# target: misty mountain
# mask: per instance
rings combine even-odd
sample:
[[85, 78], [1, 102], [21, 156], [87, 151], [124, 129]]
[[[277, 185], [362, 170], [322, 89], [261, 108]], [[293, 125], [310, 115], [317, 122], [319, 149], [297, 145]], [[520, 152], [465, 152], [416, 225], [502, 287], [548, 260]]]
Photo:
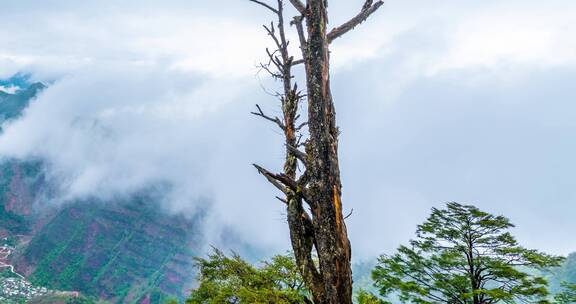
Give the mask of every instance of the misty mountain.
[[576, 284], [576, 252], [569, 255], [563, 265], [557, 269], [553, 270], [551, 274], [548, 275], [548, 278], [550, 286], [550, 291], [553, 293], [560, 291], [562, 282], [567, 282], [572, 284]]
[[[36, 96], [39, 92], [45, 88], [44, 84], [37, 82], [23, 87], [17, 86], [21, 89], [14, 94], [10, 94], [0, 90], [0, 124], [3, 124], [5, 121], [17, 118], [28, 105], [32, 98]], [[17, 83], [20, 85], [23, 85], [22, 81]], [[16, 83], [11, 85], [16, 86]]]
[[[56, 290], [79, 292], [86, 296], [108, 300], [114, 303], [161, 303], [169, 297], [181, 298], [186, 295], [193, 279], [192, 258], [199, 248], [200, 236], [194, 232], [201, 219], [168, 214], [159, 207], [162, 192], [154, 189], [128, 196], [104, 201], [91, 199], [61, 202], [53, 195], [55, 180], [50, 180], [45, 173], [45, 164], [40, 160], [30, 160], [2, 159], [0, 163], [0, 239], [17, 247], [7, 261], [34, 285]], [[29, 83], [18, 77], [15, 82], [3, 81], [0, 86], [20, 88], [12, 94], [0, 91], [0, 122], [5, 123], [18, 118], [24, 110], [45, 87], [42, 83]]]
[[[0, 238], [18, 246], [9, 262], [33, 284], [56, 290], [77, 291], [87, 296], [109, 300], [113, 303], [161, 303], [169, 297], [183, 298], [193, 282], [192, 257], [199, 253], [201, 238], [196, 232], [202, 220], [199, 216], [192, 218], [168, 214], [161, 210], [159, 202], [162, 198], [161, 188], [109, 200], [88, 199], [65, 202], [54, 202], [53, 185], [58, 182], [46, 176], [46, 164], [36, 159], [5, 159], [0, 161]], [[18, 118], [39, 93], [47, 87], [41, 83], [31, 83], [27, 77], [19, 76], [7, 81], [0, 81], [0, 86], [18, 88], [13, 94], [0, 91], [0, 126]], [[548, 276], [552, 292], [558, 291], [561, 281], [576, 282], [576, 253], [569, 256], [565, 264]], [[355, 265], [354, 270], [355, 287], [375, 291], [369, 276], [375, 262], [369, 261]]]

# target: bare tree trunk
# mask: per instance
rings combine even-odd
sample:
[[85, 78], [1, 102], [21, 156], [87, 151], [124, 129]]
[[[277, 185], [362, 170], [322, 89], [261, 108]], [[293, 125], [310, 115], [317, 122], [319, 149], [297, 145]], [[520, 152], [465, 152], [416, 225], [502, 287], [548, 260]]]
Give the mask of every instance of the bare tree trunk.
[[347, 232], [342, 213], [340, 173], [338, 159], [338, 130], [336, 126], [335, 111], [330, 89], [329, 58], [327, 31], [327, 13], [325, 0], [310, 0], [308, 4], [307, 24], [308, 36], [308, 46], [306, 62], [306, 69], [308, 96], [309, 131], [310, 137], [306, 150], [309, 156], [307, 166], [310, 176], [309, 188], [310, 198], [317, 206], [313, 210], [316, 220], [314, 224], [320, 268], [322, 272], [326, 297], [329, 303], [351, 303], [352, 295], [352, 281], [350, 264], [351, 254], [350, 243], [347, 236]]
[[[329, 44], [364, 21], [384, 3], [379, 1], [366, 0], [360, 13], [344, 24], [327, 33], [327, 0], [308, 0], [305, 6], [300, 0], [290, 0], [293, 6], [302, 15], [294, 17], [291, 23], [297, 30], [303, 59], [296, 60], [289, 55], [285, 29], [283, 0], [277, 0], [276, 8], [260, 0], [249, 0], [263, 6], [277, 15], [277, 31], [273, 24], [264, 27], [276, 44], [277, 50], [273, 52], [266, 50], [269, 58], [268, 63], [262, 64], [261, 68], [283, 83], [283, 93], [277, 93], [282, 105], [283, 119], [267, 116], [257, 104], [258, 112], [251, 113], [275, 123], [284, 132], [286, 147], [286, 156], [283, 173], [275, 174], [257, 165], [254, 165], [274, 186], [284, 193], [285, 198], [278, 198], [286, 204], [290, 235], [297, 264], [315, 304], [352, 304], [352, 276], [350, 264], [351, 250], [342, 210], [340, 173], [338, 159], [338, 129], [336, 125], [335, 109], [330, 90], [329, 59]], [[304, 99], [293, 82], [292, 67], [304, 63], [307, 88], [308, 109], [307, 113], [308, 121], [297, 125], [299, 104]], [[309, 136], [305, 143], [300, 142], [302, 128], [307, 125]], [[299, 177], [297, 173], [298, 161], [306, 167], [305, 171]], [[304, 152], [299, 150], [300, 145], [306, 147]], [[308, 205], [310, 212], [305, 210], [304, 203]], [[314, 260], [315, 255], [319, 259], [317, 264]], [[306, 33], [303, 25], [306, 21]]]

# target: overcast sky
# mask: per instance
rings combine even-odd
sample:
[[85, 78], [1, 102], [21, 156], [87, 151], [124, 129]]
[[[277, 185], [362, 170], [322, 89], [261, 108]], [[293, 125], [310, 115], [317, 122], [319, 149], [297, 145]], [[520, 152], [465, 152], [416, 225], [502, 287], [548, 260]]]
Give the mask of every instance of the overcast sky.
[[[355, 209], [347, 223], [356, 258], [365, 258], [392, 250], [412, 237], [416, 226], [424, 220], [432, 207], [451, 200], [473, 204], [487, 211], [508, 216], [517, 226], [514, 232], [524, 245], [560, 254], [576, 251], [576, 104], [576, 3], [572, 0], [433, 0], [389, 0], [369, 21], [332, 45], [332, 83], [341, 131], [341, 159], [345, 212]], [[7, 126], [0, 140], [0, 155], [12, 157], [42, 157], [50, 164], [50, 174], [62, 182], [61, 200], [97, 195], [106, 198], [137, 191], [160, 182], [171, 186], [164, 203], [168, 211], [192, 214], [202, 207], [211, 210], [205, 227], [206, 243], [219, 244], [231, 230], [245, 243], [270, 253], [289, 249], [283, 205], [274, 199], [275, 192], [249, 165], [255, 161], [272, 169], [281, 169], [283, 149], [279, 133], [270, 125], [248, 115], [256, 102], [274, 114], [280, 107], [263, 89], [273, 90], [279, 85], [258, 74], [255, 65], [264, 58], [264, 49], [269, 43], [260, 25], [271, 20], [266, 11], [243, 0], [87, 1], [44, 0], [40, 1], [0, 1], [0, 78], [19, 72], [31, 73], [35, 79], [51, 83], [50, 87], [36, 100], [21, 119]], [[331, 26], [336, 26], [357, 12], [363, 0], [330, 0]]]

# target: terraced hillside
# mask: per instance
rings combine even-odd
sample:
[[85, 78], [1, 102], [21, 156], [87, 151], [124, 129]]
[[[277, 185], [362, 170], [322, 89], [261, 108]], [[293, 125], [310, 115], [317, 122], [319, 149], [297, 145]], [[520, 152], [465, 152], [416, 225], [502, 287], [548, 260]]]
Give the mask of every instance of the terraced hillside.
[[194, 221], [176, 216], [159, 215], [158, 209], [150, 199], [145, 197], [138, 197], [131, 200], [106, 204], [99, 202], [79, 202], [64, 209], [34, 237], [15, 263], [17, 270], [27, 276], [33, 283], [59, 290], [72, 290], [110, 300], [115, 303], [134, 303], [147, 302], [149, 298], [156, 299], [155, 303], [170, 295], [182, 296], [191, 282], [192, 257], [195, 240], [189, 232], [194, 230]]

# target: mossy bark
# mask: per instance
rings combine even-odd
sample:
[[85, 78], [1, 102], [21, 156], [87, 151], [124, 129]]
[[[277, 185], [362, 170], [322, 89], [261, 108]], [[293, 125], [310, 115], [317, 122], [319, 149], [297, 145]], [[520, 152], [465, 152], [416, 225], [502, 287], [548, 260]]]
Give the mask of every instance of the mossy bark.
[[338, 159], [338, 129], [336, 125], [335, 109], [330, 88], [329, 61], [329, 48], [327, 36], [327, 2], [323, 0], [309, 0], [307, 9], [306, 22], [308, 37], [306, 64], [308, 103], [308, 123], [310, 136], [306, 149], [308, 155], [307, 168], [309, 176], [308, 195], [312, 203], [312, 211], [314, 215], [313, 227], [324, 291], [325, 303], [352, 303], [352, 279], [350, 263], [351, 255], [351, 250], [342, 211], [340, 169]]

